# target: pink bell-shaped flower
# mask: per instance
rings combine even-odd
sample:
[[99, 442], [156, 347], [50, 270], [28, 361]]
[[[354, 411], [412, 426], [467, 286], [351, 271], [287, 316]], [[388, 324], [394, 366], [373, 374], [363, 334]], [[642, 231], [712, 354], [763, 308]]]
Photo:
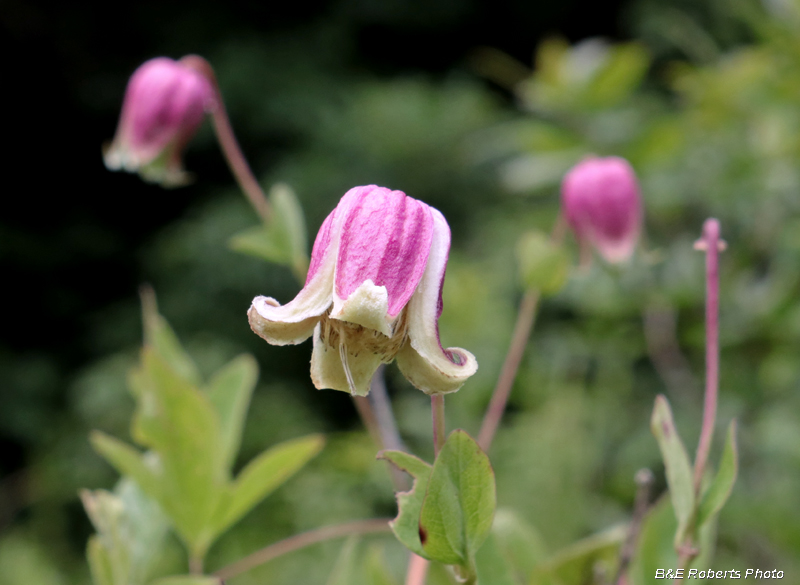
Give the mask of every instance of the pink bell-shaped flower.
[[186, 184], [191, 179], [182, 167], [181, 155], [184, 148], [195, 134], [205, 115], [213, 106], [213, 92], [211, 84], [203, 74], [181, 62], [163, 57], [149, 60], [140, 66], [131, 77], [127, 87], [117, 132], [111, 144], [104, 149], [104, 161], [109, 170], [122, 170], [139, 173], [144, 179], [171, 187]]
[[261, 296], [255, 298], [248, 313], [250, 325], [254, 332], [273, 345], [297, 344], [314, 335], [310, 377], [316, 387], [348, 391], [355, 395], [366, 395], [373, 375], [379, 365], [396, 359], [400, 370], [413, 385], [428, 394], [455, 392], [478, 368], [473, 354], [459, 348], [443, 349], [439, 339], [438, 320], [442, 310], [442, 291], [450, 243], [450, 228], [439, 211], [400, 192], [372, 185], [350, 189], [324, 222], [317, 234], [305, 286], [292, 301], [282, 306], [273, 298]]
[[640, 193], [635, 173], [629, 163], [624, 159], [617, 157], [589, 157], [573, 167], [565, 176], [561, 190], [562, 209], [568, 223], [573, 230], [581, 246], [593, 245], [604, 259], [612, 263], [624, 262], [632, 256], [640, 234], [642, 221], [642, 209]]

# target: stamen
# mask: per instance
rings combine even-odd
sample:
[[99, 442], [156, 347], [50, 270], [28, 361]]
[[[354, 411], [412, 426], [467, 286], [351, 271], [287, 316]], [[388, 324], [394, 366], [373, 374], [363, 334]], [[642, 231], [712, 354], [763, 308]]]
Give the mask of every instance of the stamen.
[[342, 364], [347, 380], [350, 391], [353, 396], [357, 395], [356, 387], [349, 367], [347, 356], [347, 352], [346, 347], [343, 341], [339, 345], [339, 351], [340, 357]]

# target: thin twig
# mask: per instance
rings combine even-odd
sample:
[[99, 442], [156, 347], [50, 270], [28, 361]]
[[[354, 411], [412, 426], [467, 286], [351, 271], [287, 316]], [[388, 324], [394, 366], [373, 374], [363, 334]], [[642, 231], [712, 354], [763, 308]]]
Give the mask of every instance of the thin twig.
[[334, 539], [357, 534], [364, 534], [389, 531], [389, 519], [382, 518], [356, 521], [337, 525], [324, 527], [298, 534], [263, 548], [240, 560], [215, 572], [214, 575], [222, 579], [229, 579], [283, 555], [323, 541]]
[[407, 571], [405, 585], [424, 585], [430, 563], [425, 559], [415, 554], [411, 553], [411, 555]]
[[539, 296], [539, 291], [530, 290], [525, 293], [522, 299], [510, 346], [494, 391], [482, 423], [478, 438], [478, 443], [484, 451], [488, 452], [503, 414], [532, 328], [534, 323]]
[[224, 103], [215, 73], [209, 62], [197, 55], [189, 55], [182, 58], [180, 62], [204, 75], [210, 83], [214, 92], [214, 103], [211, 112], [212, 122], [223, 154], [238, 184], [259, 216], [267, 224], [271, 217], [271, 207], [265, 195], [253, 173], [235, 137]]
[[[400, 436], [386, 387], [384, 376], [385, 372], [385, 365], [381, 364], [373, 376], [368, 397], [380, 436], [380, 449], [407, 451]], [[386, 461], [395, 491], [405, 491], [409, 489], [410, 483], [407, 475], [392, 464]]]

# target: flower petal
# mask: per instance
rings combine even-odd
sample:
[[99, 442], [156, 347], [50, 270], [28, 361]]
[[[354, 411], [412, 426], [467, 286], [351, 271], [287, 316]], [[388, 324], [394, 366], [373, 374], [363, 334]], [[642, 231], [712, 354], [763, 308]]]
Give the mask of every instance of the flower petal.
[[357, 324], [380, 332], [388, 337], [392, 337], [392, 328], [386, 317], [388, 310], [388, 294], [385, 286], [376, 286], [369, 278], [364, 282], [344, 301], [334, 298], [334, 306], [330, 316], [335, 319]]
[[397, 363], [402, 373], [413, 385], [427, 394], [447, 393], [457, 391], [468, 378], [477, 371], [478, 365], [474, 356], [468, 351], [458, 348], [443, 349], [439, 340], [438, 320], [442, 310], [441, 294], [450, 246], [450, 231], [445, 219], [439, 211], [431, 208], [434, 224], [432, 243], [425, 272], [416, 291], [408, 303], [407, 310], [409, 340], [397, 355]]
[[[404, 193], [372, 185], [352, 189], [344, 196], [336, 211], [342, 214], [339, 228], [340, 239], [337, 255], [332, 317], [363, 325], [391, 336], [395, 321], [414, 293], [424, 273], [433, 234], [432, 209], [424, 203], [408, 197]], [[364, 299], [378, 299], [375, 288], [385, 288], [386, 306], [373, 308], [378, 312], [365, 311]], [[345, 306], [353, 295], [360, 297], [352, 309]], [[367, 281], [371, 281], [372, 289], [362, 288]], [[378, 323], [379, 316], [383, 324]]]
[[333, 389], [349, 392], [353, 395], [364, 396], [368, 394], [372, 377], [379, 366], [383, 362], [381, 355], [366, 351], [363, 347], [355, 346], [355, 352], [345, 344], [334, 346], [322, 339], [321, 330], [322, 326], [319, 322], [314, 330], [314, 338], [311, 362], [311, 378], [314, 385], [317, 389]]
[[305, 286], [292, 301], [282, 306], [274, 298], [261, 296], [255, 298], [248, 312], [249, 322], [253, 331], [271, 344], [280, 345], [298, 344], [311, 336], [320, 316], [331, 306], [331, 294], [334, 276], [337, 240], [331, 236], [335, 217], [335, 211], [328, 216], [318, 232], [313, 249], [311, 262]]

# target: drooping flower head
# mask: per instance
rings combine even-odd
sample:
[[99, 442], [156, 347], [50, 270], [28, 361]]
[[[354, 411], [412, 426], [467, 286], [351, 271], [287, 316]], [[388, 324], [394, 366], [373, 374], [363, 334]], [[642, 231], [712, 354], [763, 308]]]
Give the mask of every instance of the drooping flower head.
[[368, 394], [370, 379], [379, 365], [396, 359], [400, 370], [414, 386], [429, 394], [454, 392], [478, 369], [473, 354], [459, 348], [442, 348], [439, 338], [438, 320], [442, 310], [442, 291], [450, 243], [450, 228], [439, 211], [398, 191], [371, 185], [350, 189], [324, 222], [317, 235], [305, 285], [296, 298], [282, 307], [274, 298], [260, 296], [255, 298], [248, 313], [250, 325], [254, 332], [273, 345], [297, 344], [314, 335], [310, 377], [316, 387], [341, 390], [360, 395]]
[[642, 209], [640, 193], [635, 173], [627, 160], [617, 157], [598, 158], [592, 157], [584, 160], [572, 168], [563, 179], [561, 191], [562, 209], [569, 224], [582, 246], [593, 245], [607, 262], [615, 263], [627, 260], [632, 256], [640, 234], [642, 221]]
[[139, 173], [144, 179], [168, 186], [178, 186], [187, 182], [189, 177], [182, 167], [181, 155], [184, 148], [194, 135], [202, 122], [205, 114], [213, 105], [213, 92], [211, 84], [203, 74], [181, 62], [163, 57], [148, 60], [136, 70], [128, 82], [118, 127], [113, 141], [104, 151], [104, 162], [109, 170], [123, 170]]

